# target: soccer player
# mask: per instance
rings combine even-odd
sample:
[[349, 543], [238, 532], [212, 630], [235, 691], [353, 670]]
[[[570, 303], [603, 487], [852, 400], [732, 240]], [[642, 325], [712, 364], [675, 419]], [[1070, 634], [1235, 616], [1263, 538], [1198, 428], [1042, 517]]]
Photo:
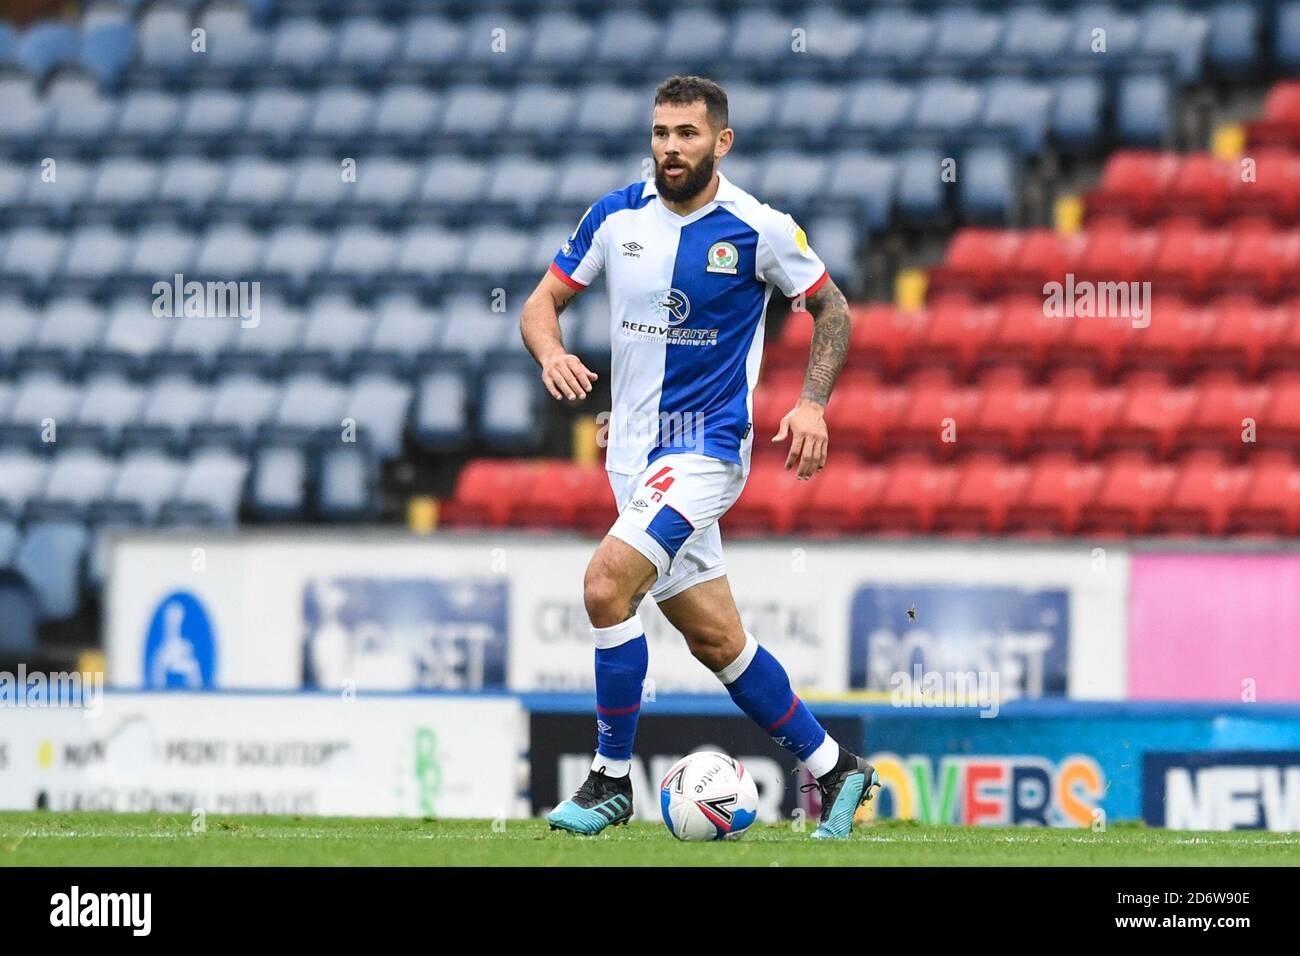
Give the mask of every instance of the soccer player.
[[815, 838], [848, 836], [854, 813], [880, 783], [872, 766], [834, 741], [793, 691], [783, 666], [744, 629], [726, 578], [718, 520], [739, 497], [748, 473], [752, 441], [752, 393], [758, 377], [767, 302], [775, 287], [790, 298], [802, 297], [815, 321], [810, 361], [800, 401], [783, 419], [774, 441], [792, 440], [785, 465], [805, 481], [826, 465], [828, 435], [823, 413], [846, 353], [851, 323], [845, 299], [793, 219], [761, 203], [722, 176], [716, 166], [734, 144], [725, 91], [707, 78], [675, 75], [656, 90], [651, 136], [656, 177], [609, 193], [589, 208], [522, 309], [521, 332], [551, 395], [559, 401], [586, 398], [597, 376], [563, 346], [558, 316], [573, 297], [606, 270], [612, 320], [612, 402], [605, 463], [620, 513], [585, 570], [584, 598], [595, 645], [597, 750], [588, 779], [547, 817], [553, 828], [592, 835], [632, 817], [630, 763], [648, 661], [647, 644], [636, 608], [648, 592], [671, 624], [683, 634], [693, 655], [719, 678], [741, 710], [808, 767], [822, 793], [822, 811]]

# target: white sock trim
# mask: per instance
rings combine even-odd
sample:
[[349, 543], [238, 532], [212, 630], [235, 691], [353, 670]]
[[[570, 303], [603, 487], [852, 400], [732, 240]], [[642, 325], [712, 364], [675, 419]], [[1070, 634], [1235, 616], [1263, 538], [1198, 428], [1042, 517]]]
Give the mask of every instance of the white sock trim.
[[631, 760], [617, 760], [606, 757], [597, 752], [593, 760], [591, 770], [602, 770], [606, 776], [614, 778], [627, 777], [630, 773]]
[[751, 633], [745, 631], [745, 644], [737, 658], [721, 670], [715, 672], [715, 676], [725, 685], [732, 683], [742, 675], [751, 663], [759, 647], [758, 643]]
[[836, 741], [828, 733], [822, 744], [811, 753], [804, 762], [810, 773], [815, 777], [820, 777], [831, 771], [839, 760], [840, 748]]
[[609, 649], [619, 646], [644, 635], [644, 627], [638, 616], [634, 614], [631, 618], [619, 624], [605, 628], [597, 628], [593, 626], [591, 630], [596, 647], [600, 649]]

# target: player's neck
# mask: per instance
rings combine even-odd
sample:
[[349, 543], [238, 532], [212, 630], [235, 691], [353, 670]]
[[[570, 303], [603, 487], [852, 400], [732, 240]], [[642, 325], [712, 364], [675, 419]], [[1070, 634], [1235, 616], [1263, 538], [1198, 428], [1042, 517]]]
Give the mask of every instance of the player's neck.
[[719, 173], [715, 170], [708, 186], [695, 196], [688, 200], [680, 202], [671, 201], [660, 195], [660, 199], [669, 210], [682, 217], [688, 216], [714, 200], [720, 186]]

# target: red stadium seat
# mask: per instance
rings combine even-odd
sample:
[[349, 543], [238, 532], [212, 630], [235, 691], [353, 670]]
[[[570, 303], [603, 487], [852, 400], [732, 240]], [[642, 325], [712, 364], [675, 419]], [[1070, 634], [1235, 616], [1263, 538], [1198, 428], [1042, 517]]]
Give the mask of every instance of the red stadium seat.
[[1075, 269], [1076, 278], [1086, 278], [1096, 281], [1142, 281], [1150, 278], [1159, 240], [1159, 233], [1154, 230], [1135, 230], [1092, 235]]
[[1226, 291], [1246, 291], [1258, 296], [1273, 298], [1296, 286], [1296, 270], [1300, 267], [1300, 235], [1288, 232], [1252, 232], [1237, 236], [1230, 256], [1220, 279], [1220, 285]]
[[959, 296], [945, 296], [928, 304], [930, 320], [919, 350], [926, 361], [950, 365], [961, 373], [968, 374], [997, 333], [1003, 313], [997, 305], [979, 304]]
[[1167, 504], [1153, 515], [1151, 530], [1163, 534], [1198, 535], [1222, 535], [1226, 530], [1230, 511], [1243, 497], [1249, 484], [1250, 474], [1246, 468], [1209, 460], [1193, 461], [1180, 463], [1172, 493]]
[[827, 409], [826, 418], [831, 440], [837, 448], [846, 446], [851, 449], [872, 454], [879, 452], [885, 445], [885, 436], [895, 429], [910, 401], [911, 393], [909, 389], [897, 386], [883, 387], [857, 387], [837, 388]]
[[1229, 510], [1226, 529], [1231, 533], [1241, 533], [1270, 536], [1292, 536], [1300, 533], [1300, 464], [1288, 461], [1273, 461], [1253, 468], [1248, 488], [1244, 494]]
[[1233, 202], [1241, 182], [1241, 167], [1237, 164], [1226, 163], [1207, 153], [1197, 153], [1184, 157], [1177, 172], [1157, 202], [1158, 209], [1165, 215], [1192, 215], [1207, 223], [1218, 223], [1233, 207]]
[[1043, 284], [1050, 282], [1064, 282], [1067, 273], [1078, 273], [1078, 266], [1088, 246], [1088, 236], [1085, 232], [1068, 237], [1047, 229], [1027, 231], [1022, 245], [1008, 274], [1008, 282], [1018, 288], [1042, 295]]
[[1135, 220], [1146, 221], [1153, 215], [1159, 200], [1178, 171], [1180, 159], [1177, 155], [1168, 153], [1135, 151], [1120, 151], [1111, 156], [1104, 167], [1099, 188], [1087, 196], [1086, 204], [1090, 219], [1093, 214], [1120, 213]]
[[1289, 304], [1266, 305], [1249, 296], [1235, 295], [1221, 297], [1211, 302], [1210, 307], [1215, 313], [1214, 332], [1210, 340], [1199, 344], [1196, 359], [1204, 367], [1231, 368], [1252, 376], [1258, 375], [1268, 362], [1274, 361], [1292, 324], [1293, 314]]
[[1143, 331], [1134, 328], [1132, 317], [1112, 314], [1102, 317], [1096, 315], [1069, 319], [1065, 338], [1049, 347], [1048, 360], [1056, 362], [1088, 363], [1107, 375], [1115, 374], [1121, 363], [1121, 357], [1129, 349], [1129, 338]]
[[861, 466], [835, 460], [832, 452], [832, 462], [812, 480], [810, 493], [802, 502], [793, 519], [793, 531], [818, 535], [859, 534], [865, 526], [867, 511], [876, 506], [886, 481], [887, 471], [883, 466]]
[[1051, 453], [1040, 457], [1030, 465], [1030, 476], [1020, 500], [1008, 508], [1005, 524], [1006, 532], [1024, 535], [1072, 534], [1077, 527], [1082, 509], [1091, 503], [1099, 488], [1104, 472], [1103, 466], [1095, 462], [1081, 461], [1067, 454]]
[[1195, 297], [1203, 297], [1209, 293], [1215, 276], [1226, 264], [1231, 248], [1231, 237], [1227, 232], [1183, 228], [1163, 229], [1160, 235], [1159, 249], [1151, 266], [1150, 280], [1155, 288], [1167, 293], [1179, 293]]
[[964, 447], [978, 451], [999, 451], [1006, 454], [1019, 455], [1025, 450], [1032, 430], [1041, 427], [1046, 421], [1055, 401], [1056, 395], [1051, 388], [1012, 385], [1007, 387], [982, 386], [984, 399], [975, 423], [960, 434], [960, 440]]
[[1192, 416], [1182, 428], [1178, 441], [1179, 447], [1216, 449], [1232, 455], [1245, 453], [1246, 449], [1254, 447], [1243, 442], [1244, 419], [1254, 419], [1257, 430], [1266, 427], [1273, 397], [1271, 387], [1267, 384], [1234, 382], [1217, 384], [1202, 387], [1200, 400]]
[[1138, 450], [1153, 453], [1160, 457], [1166, 456], [1173, 450], [1178, 434], [1195, 410], [1200, 396], [1194, 388], [1154, 385], [1128, 389], [1124, 410], [1102, 438], [1102, 449], [1125, 450]]
[[1070, 450], [1090, 457], [1100, 444], [1102, 436], [1118, 418], [1128, 397], [1124, 390], [1114, 387], [1099, 388], [1072, 388], [1061, 391], [1043, 425], [1030, 430], [1031, 445], [1047, 450]]
[[965, 428], [974, 428], [983, 397], [980, 390], [972, 387], [939, 386], [916, 388], [898, 426], [885, 436], [886, 448], [903, 451], [925, 451], [936, 457], [946, 457], [966, 451], [961, 441]]
[[956, 488], [957, 471], [950, 466], [933, 463], [923, 456], [906, 455], [892, 461], [877, 507], [866, 513], [866, 525], [869, 530], [887, 534], [926, 534], [932, 529], [937, 509], [950, 501]]
[[503, 527], [507, 522], [511, 504], [538, 471], [540, 465], [531, 461], [480, 459], [468, 463], [459, 475], [453, 497], [440, 505], [439, 524], [455, 527]]
[[1036, 370], [1043, 367], [1054, 350], [1058, 349], [1071, 333], [1074, 323], [1080, 320], [1049, 314], [1042, 296], [1016, 295], [1005, 297], [1001, 321], [995, 338], [982, 357], [986, 362], [1014, 362]]
[[[581, 466], [569, 461], [552, 461], [540, 461], [538, 468], [515, 492], [508, 514], [508, 522], [511, 526], [525, 528], [566, 528], [576, 526], [581, 512], [598, 504], [601, 499], [600, 485], [609, 486], [604, 469], [597, 466]], [[606, 515], [612, 524], [614, 515]]]
[[574, 523], [575, 528], [585, 534], [597, 537], [603, 537], [617, 518], [618, 510], [615, 496], [608, 480], [608, 475], [603, 468], [597, 468], [599, 481], [593, 479], [592, 484], [587, 490], [587, 497], [582, 507], [577, 510]]
[[1261, 449], [1276, 449], [1295, 450], [1300, 449], [1300, 383], [1291, 381], [1278, 384], [1273, 389], [1273, 399], [1265, 417], [1260, 421], [1257, 436], [1257, 443]]
[[1001, 533], [1005, 525], [1008, 511], [1021, 502], [1027, 489], [1031, 471], [1028, 465], [1008, 462], [996, 456], [979, 455], [965, 463], [959, 471], [954, 495], [950, 501], [936, 509], [935, 530], [951, 534], [997, 535]]
[[1136, 328], [1125, 339], [1121, 365], [1130, 368], [1151, 368], [1179, 372], [1186, 370], [1192, 363], [1192, 356], [1201, 348], [1212, 340], [1217, 313], [1211, 309], [1189, 305], [1181, 298], [1174, 296], [1157, 296], [1148, 305], [1149, 324], [1142, 328]]
[[850, 354], [867, 365], [895, 371], [902, 365], [906, 356], [923, 337], [929, 315], [923, 310], [908, 312], [897, 311], [890, 306], [870, 306], [853, 310], [853, 323], [850, 335]]
[[780, 465], [752, 469], [744, 490], [738, 500], [721, 519], [723, 535], [746, 537], [787, 534], [791, 529], [794, 515], [811, 492], [812, 484], [826, 472], [820, 473], [809, 481], [798, 481], [796, 469], [786, 470]]
[[1023, 233], [1017, 231], [973, 228], [965, 228], [957, 231], [948, 245], [943, 264], [929, 273], [929, 286], [932, 295], [948, 291], [965, 291], [984, 296], [999, 286], [1015, 259], [1024, 241]]
[[1090, 534], [1123, 536], [1144, 534], [1149, 530], [1153, 515], [1165, 506], [1170, 496], [1178, 471], [1173, 465], [1154, 461], [1139, 455], [1125, 455], [1114, 460], [1108, 466], [1094, 500], [1081, 511], [1079, 531]]

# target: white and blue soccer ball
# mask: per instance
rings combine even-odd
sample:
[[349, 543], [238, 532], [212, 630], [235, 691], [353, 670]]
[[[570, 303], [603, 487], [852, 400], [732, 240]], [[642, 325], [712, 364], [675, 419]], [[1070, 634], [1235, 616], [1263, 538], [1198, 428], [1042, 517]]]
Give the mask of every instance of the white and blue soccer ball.
[[663, 820], [671, 833], [682, 841], [702, 841], [738, 838], [756, 820], [758, 800], [756, 784], [737, 758], [716, 752], [703, 751], [690, 754], [673, 765], [661, 782], [660, 801]]

